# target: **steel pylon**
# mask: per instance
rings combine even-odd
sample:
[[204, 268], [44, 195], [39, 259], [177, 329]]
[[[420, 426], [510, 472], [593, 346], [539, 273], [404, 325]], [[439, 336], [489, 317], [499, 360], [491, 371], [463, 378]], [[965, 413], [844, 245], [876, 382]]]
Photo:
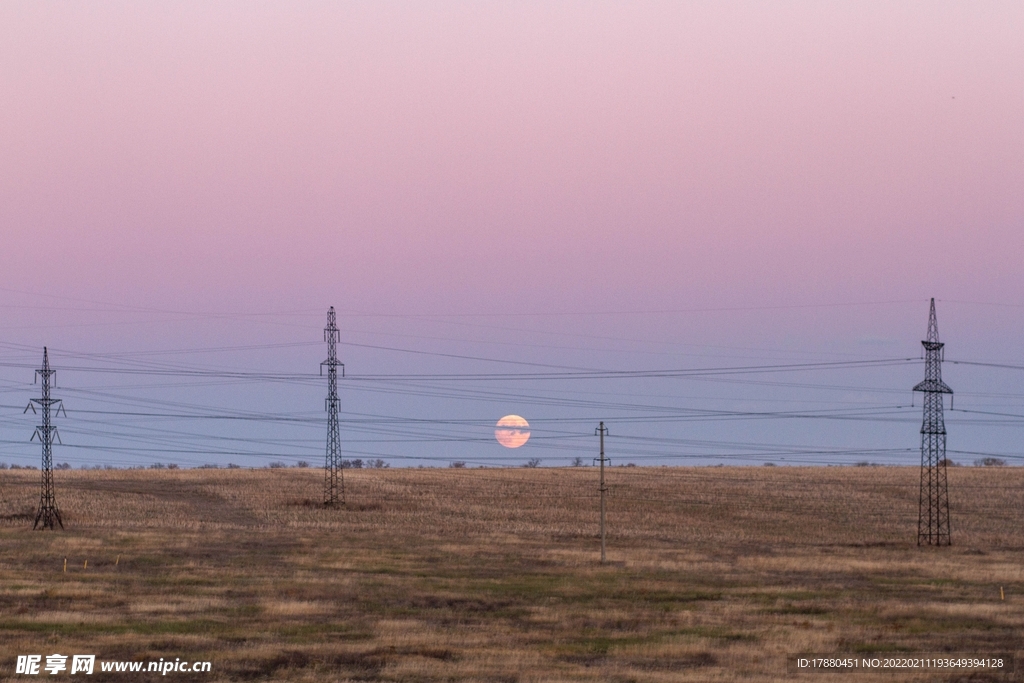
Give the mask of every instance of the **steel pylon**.
[[946, 434], [943, 411], [943, 394], [953, 394], [953, 390], [941, 380], [941, 370], [944, 344], [939, 341], [934, 297], [931, 301], [927, 339], [922, 341], [925, 357], [925, 379], [912, 390], [924, 393], [923, 423], [921, 429], [921, 472], [919, 504], [918, 545], [951, 545], [951, 534], [948, 492], [946, 448]]
[[337, 391], [338, 368], [341, 367], [344, 376], [344, 365], [337, 360], [336, 345], [340, 337], [336, 322], [335, 308], [330, 307], [328, 314], [328, 324], [324, 331], [324, 339], [328, 344], [328, 359], [321, 364], [321, 376], [325, 365], [327, 369], [328, 385], [328, 394], [325, 405], [328, 416], [328, 429], [325, 464], [324, 506], [345, 505], [343, 473], [343, 461], [341, 455], [339, 420], [339, 401]]
[[62, 517], [55, 499], [52, 463], [52, 444], [55, 437], [59, 440], [59, 435], [55, 426], [51, 424], [51, 408], [57, 415], [63, 408], [61, 400], [50, 397], [50, 379], [57, 372], [51, 369], [48, 360], [48, 351], [45, 346], [42, 368], [35, 371], [36, 378], [40, 381], [42, 389], [40, 398], [31, 399], [24, 412], [30, 409], [36, 414], [35, 405], [40, 406], [42, 415], [42, 424], [36, 427], [31, 440], [39, 438], [42, 448], [42, 459], [41, 463], [42, 477], [39, 509], [36, 516], [33, 529], [54, 530], [58, 524], [63, 530]]

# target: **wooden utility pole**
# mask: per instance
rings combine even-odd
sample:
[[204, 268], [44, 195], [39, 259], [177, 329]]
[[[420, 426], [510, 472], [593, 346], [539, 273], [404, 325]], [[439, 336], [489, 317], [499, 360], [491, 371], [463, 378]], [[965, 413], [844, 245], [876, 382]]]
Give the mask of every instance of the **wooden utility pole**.
[[602, 420], [597, 431], [600, 438], [600, 456], [599, 460], [600, 468], [600, 481], [599, 485], [600, 497], [600, 526], [601, 548], [601, 563], [606, 563], [606, 538], [605, 529], [606, 507], [605, 496], [607, 489], [605, 482], [605, 465], [606, 459], [605, 455], [604, 442], [605, 436], [609, 433]]

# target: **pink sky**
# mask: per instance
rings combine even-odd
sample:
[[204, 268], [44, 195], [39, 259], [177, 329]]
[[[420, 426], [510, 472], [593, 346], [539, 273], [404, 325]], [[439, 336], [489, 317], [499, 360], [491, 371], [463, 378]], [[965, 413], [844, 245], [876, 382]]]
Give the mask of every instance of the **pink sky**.
[[[0, 3], [0, 344], [5, 458], [38, 459], [21, 411], [41, 345], [49, 344], [69, 411], [152, 403], [321, 415], [321, 385], [205, 383], [192, 379], [88, 374], [74, 364], [108, 363], [122, 370], [147, 362], [316, 373], [326, 308], [337, 306], [348, 377], [386, 372], [509, 372], [554, 365], [617, 369], [917, 356], [933, 295], [950, 358], [1020, 362], [1024, 335], [1024, 3], [919, 2], [374, 2]], [[906, 406], [922, 368], [752, 379], [748, 384], [670, 381], [527, 387], [516, 379], [481, 395], [471, 386], [389, 392], [344, 382], [344, 411], [442, 420], [477, 419], [490, 447], [495, 419], [508, 412], [524, 415], [537, 431], [520, 455], [542, 448], [566, 415], [579, 420], [579, 448], [590, 449], [595, 422], [621, 415], [621, 403], [738, 410], [882, 407], [882, 422], [775, 422], [639, 425], [636, 429], [677, 437], [792, 444], [900, 449], [904, 463], [915, 460], [920, 412]], [[949, 363], [945, 372], [961, 407], [1020, 415], [1019, 372]], [[136, 425], [107, 420], [99, 437], [83, 414], [66, 422], [68, 443], [94, 444], [74, 462], [138, 462]], [[956, 460], [976, 451], [1019, 452], [1019, 428], [956, 416]], [[300, 434], [273, 423], [259, 428], [292, 456], [322, 455], [319, 424]], [[211, 444], [193, 433], [244, 437], [251, 427], [183, 424], [175, 442], [199, 464]], [[473, 456], [475, 443], [439, 440], [427, 449], [438, 459]], [[398, 443], [386, 429], [372, 446], [384, 453], [418, 454], [424, 443]], [[145, 357], [136, 352], [217, 346], [217, 352]], [[550, 465], [587, 451], [552, 450], [541, 456]], [[461, 314], [496, 312], [566, 315], [484, 317]], [[441, 437], [476, 434], [454, 422]], [[358, 447], [360, 432], [345, 432], [345, 447]], [[525, 394], [565, 391], [551, 400]], [[75, 352], [113, 353], [102, 361]], [[271, 350], [235, 348], [284, 342]]]
[[209, 310], [338, 307], [369, 311], [574, 311], [943, 298], [1020, 302], [1024, 209], [1024, 7], [1019, 3], [262, 3], [4, 3], [0, 15], [0, 286], [134, 304]]

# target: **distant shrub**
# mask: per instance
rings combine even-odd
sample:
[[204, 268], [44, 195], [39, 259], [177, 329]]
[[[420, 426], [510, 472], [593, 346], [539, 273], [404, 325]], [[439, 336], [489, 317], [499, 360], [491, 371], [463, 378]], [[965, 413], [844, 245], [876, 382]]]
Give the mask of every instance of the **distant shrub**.
[[198, 467], [198, 469], [218, 469], [219, 467], [218, 465], [214, 464], [204, 464]]
[[571, 465], [574, 467], [580, 467], [584, 466], [584, 461], [582, 457], [575, 457], [572, 462]]
[[460, 469], [466, 467], [466, 463], [463, 461], [454, 461], [449, 464], [449, 468], [456, 468]]
[[631, 462], [626, 464], [626, 467], [636, 467], [636, 464]]
[[66, 463], [60, 463], [54, 466], [55, 469], [60, 470], [68, 470], [72, 469], [70, 464], [65, 462]]
[[150, 469], [164, 469], [165, 465], [164, 464], [159, 462], [156, 462], [150, 465]]
[[940, 460], [938, 464], [943, 466], [952, 467], [960, 467], [961, 464], [950, 459], [947, 458]]
[[986, 457], [974, 461], [974, 466], [985, 467], [1003, 467], [1007, 465], [1007, 462], [1003, 459], [995, 457]]
[[0, 463], [0, 470], [8, 469], [8, 467], [7, 463], [1, 462]]
[[288, 466], [283, 462], [277, 461], [269, 463], [268, 467], [272, 469], [284, 468]]
[[296, 465], [299, 468], [309, 468], [309, 462], [305, 461], [298, 461]]
[[530, 458], [527, 462], [523, 464], [523, 467], [530, 468], [535, 468], [539, 466], [542, 461], [538, 458]]
[[239, 469], [240, 467], [239, 465], [232, 463], [230, 463], [227, 465], [228, 469]]
[[363, 468], [364, 462], [360, 459], [355, 459], [351, 460], [342, 460], [342, 467], [345, 468], [359, 469]]
[[180, 467], [176, 464], [172, 463], [168, 465], [168, 469], [177, 469]]
[[381, 459], [376, 459], [368, 462], [368, 467], [379, 469], [390, 468], [389, 464], [385, 461]]
[[765, 467], [774, 467], [777, 465], [773, 462], [764, 462], [763, 465]]

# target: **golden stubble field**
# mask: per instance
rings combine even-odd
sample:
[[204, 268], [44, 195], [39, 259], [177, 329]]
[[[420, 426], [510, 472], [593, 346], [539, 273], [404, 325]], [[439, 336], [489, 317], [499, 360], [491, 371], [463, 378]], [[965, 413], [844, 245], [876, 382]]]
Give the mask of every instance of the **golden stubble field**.
[[[67, 531], [31, 531], [40, 472], [0, 470], [0, 678], [13, 681], [16, 654], [93, 653], [101, 660], [209, 659], [212, 673], [152, 676], [151, 680], [412, 681], [773, 681], [794, 679], [788, 664], [797, 653], [857, 655], [912, 653], [1018, 653], [1024, 624], [1024, 468], [950, 468], [954, 547], [920, 549], [916, 544], [917, 468], [614, 468], [608, 471], [608, 565], [599, 565], [597, 470], [589, 468], [346, 470], [347, 505], [338, 511], [320, 508], [321, 469], [57, 471], [57, 494]], [[1024, 674], [901, 674], [801, 675], [800, 680], [1015, 680]], [[146, 676], [95, 672], [91, 680], [147, 680]]]

